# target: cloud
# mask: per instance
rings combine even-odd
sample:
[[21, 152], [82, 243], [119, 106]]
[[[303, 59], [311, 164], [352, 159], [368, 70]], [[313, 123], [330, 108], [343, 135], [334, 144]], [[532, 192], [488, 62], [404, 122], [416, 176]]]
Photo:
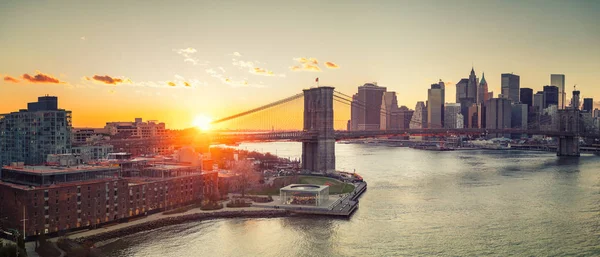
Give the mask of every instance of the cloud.
[[295, 71], [303, 71], [320, 72], [322, 71], [320, 67], [318, 65], [318, 60], [315, 58], [308, 58], [300, 57], [298, 58], [293, 58], [294, 61], [299, 62], [299, 63], [300, 64], [289, 67], [290, 70]]
[[238, 52], [233, 52], [233, 54], [232, 55], [237, 57], [241, 57], [242, 55]]
[[251, 70], [250, 72], [257, 75], [271, 76], [275, 76], [274, 75], [273, 71], [268, 70], [261, 68], [256, 67], [252, 69]]
[[310, 64], [308, 63], [303, 63], [303, 64], [295, 66], [291, 66], [290, 69], [290, 70], [295, 71], [307, 71], [320, 72], [322, 71], [319, 66]]
[[332, 69], [336, 69], [339, 68], [339, 65], [335, 64], [337, 63], [329, 62], [325, 62], [325, 66], [328, 68]]
[[184, 86], [188, 87], [192, 87], [191, 86], [189, 82], [184, 82]]
[[28, 74], [23, 74], [22, 77], [23, 79], [33, 83], [50, 83], [54, 84], [63, 83], [65, 82], [62, 82], [56, 78], [50, 75], [44, 74], [36, 70], [37, 74], [33, 76], [32, 76]]
[[188, 62], [194, 65], [208, 65], [209, 62], [208, 61], [200, 62], [200, 60], [194, 57], [193, 58], [193, 54], [197, 53], [197, 50], [193, 48], [187, 47], [189, 48], [179, 49], [173, 49], [173, 51], [182, 56], [183, 58], [184, 56], [184, 62]]
[[83, 36], [79, 38], [84, 41], [87, 39], [85, 38], [87, 37]]
[[169, 86], [174, 87], [177, 85], [175, 83], [170, 81], [170, 82], [167, 83]]
[[94, 75], [92, 78], [86, 77], [86, 80], [94, 80], [105, 84], [109, 84], [114, 85], [126, 82], [131, 82], [130, 80], [126, 79], [126, 80], [118, 78], [115, 78], [107, 75], [101, 76], [103, 75]]
[[17, 79], [11, 76], [5, 76], [4, 79], [4, 81], [12, 83], [18, 83], [21, 82]]
[[307, 58], [301, 57], [299, 58], [294, 58], [295, 61], [302, 63], [302, 64], [307, 63], [315, 65], [318, 65], [318, 60], [315, 58]]

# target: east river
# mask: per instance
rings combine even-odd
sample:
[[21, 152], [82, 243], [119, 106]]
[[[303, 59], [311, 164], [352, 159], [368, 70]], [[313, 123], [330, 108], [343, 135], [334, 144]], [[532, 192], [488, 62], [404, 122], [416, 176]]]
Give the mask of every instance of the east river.
[[[600, 256], [600, 156], [586, 155], [573, 159], [559, 159], [554, 153], [518, 151], [464, 151], [436, 152], [375, 145], [336, 144], [337, 170], [356, 171], [368, 182], [368, 190], [360, 200], [360, 207], [350, 219], [308, 218], [290, 217], [286, 218], [213, 220], [166, 227], [125, 237], [102, 248], [108, 256], [173, 257], [196, 256], [439, 256], [480, 256], [484, 255], [503, 256], [515, 255], [522, 256]], [[301, 143], [280, 142], [276, 143], [242, 144], [241, 149], [275, 153], [283, 157], [300, 158]]]

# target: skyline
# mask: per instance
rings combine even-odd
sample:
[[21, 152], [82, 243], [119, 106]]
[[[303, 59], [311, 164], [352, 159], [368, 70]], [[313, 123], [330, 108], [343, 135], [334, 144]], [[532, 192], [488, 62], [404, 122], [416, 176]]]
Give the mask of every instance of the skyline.
[[[191, 4], [163, 3], [119, 5], [115, 2], [95, 3], [46, 2], [6, 1], [0, 4], [3, 56], [11, 62], [0, 63], [0, 102], [0, 114], [16, 111], [43, 94], [55, 95], [60, 98], [59, 107], [73, 111], [74, 127], [99, 127], [110, 121], [124, 121], [139, 117], [166, 122], [169, 128], [191, 127], [195, 116], [202, 115], [219, 118], [293, 95], [313, 85], [317, 76], [321, 85], [333, 86], [351, 96], [361, 84], [373, 81], [398, 93], [398, 103], [413, 109], [418, 101], [426, 101], [428, 87], [440, 79], [447, 83], [446, 96], [455, 95], [454, 83], [467, 77], [472, 65], [478, 78], [485, 72], [490, 92], [500, 93], [500, 74], [513, 72], [521, 77], [521, 86], [538, 91], [550, 83], [550, 74], [565, 74], [567, 99], [576, 83], [583, 97], [600, 97], [600, 88], [594, 86], [594, 79], [600, 75], [600, 36], [596, 29], [600, 24], [593, 14], [600, 10], [600, 3], [592, 1], [564, 2], [534, 1], [519, 3], [514, 1], [497, 6], [492, 2], [468, 4], [464, 1], [449, 3], [439, 1], [394, 3], [383, 1], [367, 8], [357, 1], [344, 4], [310, 2], [282, 7], [267, 1], [257, 3], [207, 3]], [[52, 18], [58, 10], [66, 14], [57, 19]], [[467, 13], [473, 16], [448, 15], [448, 13]], [[37, 71], [49, 77], [37, 76]], [[16, 84], [10, 78], [20, 80]]]

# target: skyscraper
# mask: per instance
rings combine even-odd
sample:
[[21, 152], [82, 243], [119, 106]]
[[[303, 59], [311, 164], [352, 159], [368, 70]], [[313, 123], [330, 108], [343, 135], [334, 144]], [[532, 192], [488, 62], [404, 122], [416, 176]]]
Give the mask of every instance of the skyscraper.
[[45, 162], [48, 154], [64, 154], [71, 153], [71, 111], [58, 109], [58, 99], [54, 96], [44, 96], [38, 98], [38, 102], [33, 102], [28, 104], [28, 109], [21, 110], [17, 112], [13, 112], [8, 114], [0, 115], [0, 165], [10, 164], [12, 162], [23, 162], [27, 165], [39, 165]]
[[501, 94], [506, 98], [510, 100], [514, 103], [518, 103], [520, 100], [519, 93], [520, 95], [520, 77], [511, 73], [503, 73], [505, 74], [501, 74], [501, 90], [502, 88]]
[[582, 111], [592, 113], [593, 107], [593, 98], [584, 98], [583, 101], [583, 106]]
[[581, 106], [580, 101], [580, 91], [578, 90], [574, 90], [573, 92], [573, 96], [571, 100], [571, 108], [574, 109], [580, 109]]
[[529, 88], [521, 88], [520, 91], [520, 103], [525, 104], [529, 107], [528, 108], [532, 106], [533, 104], [533, 89]]
[[358, 130], [358, 128], [359, 118], [364, 110], [361, 107], [361, 105], [358, 100], [358, 94], [354, 94], [352, 97], [351, 108], [351, 118], [348, 122], [348, 130], [354, 131]]
[[474, 68], [472, 68], [472, 69], [469, 76], [467, 90], [467, 97], [473, 99], [474, 102], [476, 102], [478, 98], [478, 82], [477, 78], [475, 74]]
[[358, 88], [358, 94], [357, 101], [362, 105], [359, 109], [358, 122], [358, 130], [380, 130], [381, 109], [382, 101], [384, 92], [386, 92], [386, 88], [377, 86], [376, 83], [367, 83]]
[[558, 87], [554, 86], [548, 86], [548, 85], [543, 87], [544, 97], [545, 102], [543, 108], [547, 108], [551, 105], [555, 105], [558, 107], [559, 94], [559, 90]]
[[545, 107], [545, 94], [543, 91], [539, 91], [534, 95], [533, 100], [534, 111], [538, 113], [542, 113], [541, 112]]
[[563, 74], [551, 74], [551, 80], [550, 85], [555, 86], [559, 89], [557, 94], [558, 98], [558, 109], [563, 109], [565, 108], [567, 103], [566, 99], [565, 84], [565, 75]]
[[[446, 103], [445, 107], [444, 128], [462, 128], [464, 127], [462, 114], [461, 113], [461, 108], [460, 103]], [[460, 121], [456, 120], [460, 117]]]
[[511, 122], [511, 126], [512, 128], [523, 129], [527, 129], [528, 121], [528, 107], [526, 104], [522, 104], [516, 103], [518, 104], [512, 104]]
[[409, 127], [412, 129], [427, 128], [427, 108], [426, 104], [422, 101], [418, 101], [415, 107], [415, 110], [412, 116]]
[[486, 80], [485, 79], [484, 73], [482, 73], [482, 77], [480, 82], [479, 85], [477, 93], [477, 104], [484, 104], [489, 98], [488, 85]]
[[427, 114], [427, 118], [428, 128], [442, 128], [444, 124], [444, 114], [445, 92], [445, 88], [444, 83], [440, 81], [438, 84], [432, 84], [430, 89], [428, 89], [428, 97]]
[[397, 123], [392, 125], [392, 129], [409, 129], [410, 127], [411, 121], [415, 111], [414, 110], [410, 110], [407, 106], [402, 106], [398, 108], [394, 114], [395, 118], [394, 119]]
[[466, 99], [467, 97], [468, 84], [469, 80], [464, 78], [463, 77], [456, 85], [456, 103], [460, 103], [462, 99]]
[[393, 113], [397, 112], [398, 106], [396, 92], [384, 92], [382, 100], [381, 110], [380, 127], [381, 130], [385, 130], [392, 129], [393, 125], [391, 124], [398, 123], [394, 121]]
[[[486, 128], [491, 129], [506, 129], [511, 128], [511, 116], [512, 112], [511, 101], [505, 98], [491, 98], [486, 105]], [[510, 134], [490, 134], [490, 136], [495, 137], [508, 137]]]

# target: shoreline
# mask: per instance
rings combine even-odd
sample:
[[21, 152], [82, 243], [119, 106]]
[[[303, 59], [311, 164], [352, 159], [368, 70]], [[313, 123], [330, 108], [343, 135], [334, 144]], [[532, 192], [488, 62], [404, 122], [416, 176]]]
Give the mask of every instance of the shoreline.
[[128, 226], [107, 231], [100, 231], [91, 235], [78, 237], [76, 233], [68, 237], [81, 244], [88, 242], [90, 242], [94, 244], [130, 235], [141, 232], [155, 229], [163, 227], [197, 221], [202, 221], [220, 219], [245, 218], [273, 218], [290, 216], [292, 213], [286, 210], [267, 210], [263, 209], [249, 210], [231, 210], [197, 213], [166, 217], [154, 220], [150, 220]]

